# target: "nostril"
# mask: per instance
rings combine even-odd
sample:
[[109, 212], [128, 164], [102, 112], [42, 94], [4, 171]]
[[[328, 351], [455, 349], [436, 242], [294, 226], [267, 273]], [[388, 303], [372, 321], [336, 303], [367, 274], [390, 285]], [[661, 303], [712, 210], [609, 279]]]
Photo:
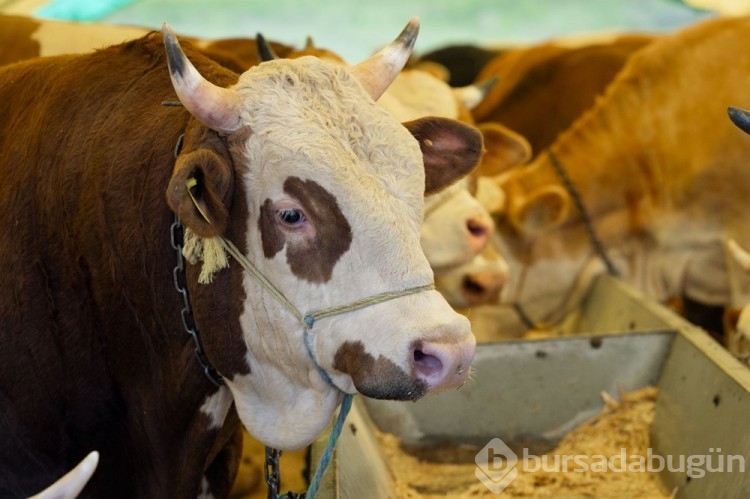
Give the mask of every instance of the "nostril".
[[478, 238], [488, 236], [490, 229], [488, 225], [479, 220], [473, 219], [467, 220], [467, 228], [470, 234]]
[[415, 349], [413, 355], [415, 367], [420, 374], [427, 377], [430, 377], [441, 372], [443, 368], [443, 363], [438, 357], [424, 353], [421, 349]]
[[472, 277], [474, 276], [466, 276], [463, 281], [463, 286], [464, 290], [468, 293], [475, 294], [481, 294], [485, 292], [485, 287], [479, 282]]

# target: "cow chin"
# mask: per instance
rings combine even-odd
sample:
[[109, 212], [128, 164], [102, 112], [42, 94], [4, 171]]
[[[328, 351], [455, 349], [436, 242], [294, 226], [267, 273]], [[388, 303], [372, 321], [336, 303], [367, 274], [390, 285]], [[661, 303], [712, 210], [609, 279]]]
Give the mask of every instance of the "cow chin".
[[242, 423], [251, 435], [265, 445], [282, 450], [295, 450], [310, 445], [329, 423], [337, 407], [341, 402], [343, 393], [329, 386], [322, 390], [315, 390], [303, 384], [298, 384], [287, 378], [280, 383], [269, 383], [257, 375], [239, 375], [226, 381], [233, 394], [236, 410]]
[[387, 400], [413, 401], [417, 400], [427, 394], [429, 387], [424, 381], [412, 378], [399, 370], [400, 374], [396, 373], [389, 373], [390, 375], [382, 378], [377, 374], [363, 381], [358, 383], [353, 377], [354, 385], [359, 393], [369, 398]]

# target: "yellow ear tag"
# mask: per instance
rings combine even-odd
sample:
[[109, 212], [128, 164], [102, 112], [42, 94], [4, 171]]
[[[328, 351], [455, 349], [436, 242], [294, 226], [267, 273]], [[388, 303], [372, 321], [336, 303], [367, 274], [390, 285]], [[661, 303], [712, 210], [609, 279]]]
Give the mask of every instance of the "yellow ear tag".
[[197, 178], [191, 177], [186, 180], [186, 185], [187, 191], [196, 208], [208, 224], [212, 224], [210, 220], [198, 203], [191, 190], [194, 187], [198, 185]]

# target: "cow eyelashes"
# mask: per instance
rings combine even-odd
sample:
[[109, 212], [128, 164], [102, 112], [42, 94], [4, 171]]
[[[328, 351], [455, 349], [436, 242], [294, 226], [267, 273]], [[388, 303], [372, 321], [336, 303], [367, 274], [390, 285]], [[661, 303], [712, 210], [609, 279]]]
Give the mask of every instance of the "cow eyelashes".
[[302, 224], [306, 221], [306, 216], [301, 210], [297, 209], [289, 208], [284, 209], [280, 209], [276, 211], [277, 219], [287, 226], [294, 227], [300, 226]]

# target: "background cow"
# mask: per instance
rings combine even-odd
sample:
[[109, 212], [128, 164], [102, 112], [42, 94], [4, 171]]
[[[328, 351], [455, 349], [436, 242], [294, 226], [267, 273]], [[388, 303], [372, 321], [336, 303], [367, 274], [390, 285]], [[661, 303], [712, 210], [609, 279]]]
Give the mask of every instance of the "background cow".
[[[743, 72], [750, 64], [735, 47], [741, 47], [750, 32], [750, 20], [743, 18], [708, 21], [656, 40], [634, 54], [598, 101], [530, 165], [513, 169], [495, 178], [505, 194], [505, 205], [495, 213], [498, 248], [510, 264], [509, 278], [502, 292], [501, 303], [520, 306], [532, 324], [553, 326], [578, 307], [593, 277], [608, 270], [576, 204], [576, 194], [592, 221], [591, 227], [620, 276], [660, 302], [682, 297], [709, 306], [725, 306], [739, 299], [730, 292], [724, 243], [730, 237], [744, 246], [750, 244], [745, 218], [750, 172], [745, 166], [750, 140], [728, 122], [725, 114], [727, 105], [747, 103]], [[514, 322], [494, 323], [500, 335], [529, 328], [517, 318]]]
[[496, 78], [497, 82], [489, 91], [487, 97], [471, 110], [475, 121], [501, 123], [523, 136], [529, 143], [535, 155], [544, 150], [585, 111], [590, 108], [634, 52], [646, 46], [656, 38], [652, 35], [628, 34], [609, 40], [583, 44], [571, 47], [555, 42], [550, 42], [505, 50], [486, 63], [476, 77], [476, 81], [485, 81], [490, 78]]
[[[35, 59], [0, 68], [0, 148], [2, 160], [0, 267], [7, 280], [0, 293], [0, 389], [2, 424], [0, 491], [24, 496], [46, 487], [95, 449], [101, 461], [85, 492], [98, 497], [194, 496], [200, 491], [221, 497], [227, 493], [237, 467], [240, 422], [266, 444], [281, 448], [305, 447], [324, 428], [345, 392], [410, 401], [433, 391], [461, 385], [468, 374], [475, 344], [467, 321], [452, 310], [438, 292], [428, 289], [433, 275], [418, 242], [424, 194], [442, 188], [473, 168], [481, 155], [481, 136], [472, 128], [448, 119], [425, 119], [403, 125], [374, 104], [407, 59], [418, 29], [413, 20], [395, 42], [351, 70], [316, 58], [272, 61], [237, 76], [187, 45], [185, 55], [168, 29], [163, 43], [157, 33], [87, 55]], [[310, 330], [251, 275], [252, 263], [300, 311], [318, 310], [393, 291], [415, 292], [313, 323]], [[185, 278], [189, 301], [174, 288], [180, 279], [179, 232], [171, 231], [176, 215], [184, 228]], [[196, 342], [184, 328], [194, 318], [206, 363], [203, 369], [195, 355]], [[223, 249], [237, 246], [231, 263]], [[178, 98], [182, 106], [162, 105]]]
[[[96, 23], [71, 22], [58, 20], [41, 19], [25, 16], [0, 14], [0, 45], [3, 49], [0, 53], [0, 65], [12, 63], [35, 57], [66, 54], [85, 53], [143, 36], [153, 30], [144, 27]], [[191, 37], [183, 37], [226, 67], [240, 73], [248, 69], [260, 61], [255, 40], [250, 38], [202, 39]], [[274, 41], [267, 42], [279, 54], [285, 57], [291, 54], [301, 52], [306, 55], [305, 49], [299, 51], [294, 47]]]

